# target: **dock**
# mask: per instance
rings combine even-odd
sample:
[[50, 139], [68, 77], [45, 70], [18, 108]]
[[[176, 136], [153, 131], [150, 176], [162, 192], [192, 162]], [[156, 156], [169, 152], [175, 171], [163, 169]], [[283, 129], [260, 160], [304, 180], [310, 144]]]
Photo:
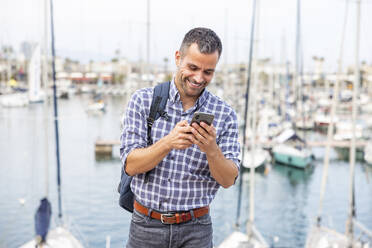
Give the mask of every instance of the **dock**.
[[120, 145], [120, 141], [116, 140], [96, 140], [95, 145], [95, 154], [98, 155], [107, 155], [112, 156], [112, 154], [113, 146]]
[[[333, 140], [330, 145], [331, 145], [331, 147], [347, 148], [351, 146], [351, 141], [337, 141]], [[324, 147], [327, 145], [327, 141], [325, 140], [321, 141], [307, 141], [307, 145], [311, 147]], [[357, 140], [355, 143], [356, 147], [365, 147], [367, 143], [367, 141], [363, 140]]]
[[[330, 145], [331, 147], [338, 148], [349, 148], [351, 145], [351, 141], [349, 140], [343, 140], [341, 141], [333, 140]], [[327, 140], [315, 140], [311, 141], [306, 141], [307, 146], [310, 147], [323, 147], [325, 148], [327, 144]], [[256, 144], [260, 145], [264, 147], [270, 148], [276, 145], [278, 145], [278, 143], [273, 141], [265, 142], [260, 142], [258, 140]], [[368, 142], [365, 140], [356, 140], [356, 148], [364, 148], [367, 144]]]
[[[120, 145], [120, 141], [118, 140], [97, 140], [95, 143], [95, 153], [99, 155], [110, 155], [112, 154], [113, 146]], [[330, 143], [331, 147], [340, 148], [347, 148], [351, 146], [351, 141], [338, 141], [334, 140]], [[310, 147], [324, 147], [328, 144], [326, 140], [318, 140], [316, 141], [307, 141], [307, 145]], [[368, 141], [364, 140], [357, 140], [356, 143], [356, 147], [358, 148], [362, 148], [366, 146]], [[272, 142], [267, 142], [263, 143], [258, 143], [266, 147], [271, 147], [277, 144], [278, 143]]]

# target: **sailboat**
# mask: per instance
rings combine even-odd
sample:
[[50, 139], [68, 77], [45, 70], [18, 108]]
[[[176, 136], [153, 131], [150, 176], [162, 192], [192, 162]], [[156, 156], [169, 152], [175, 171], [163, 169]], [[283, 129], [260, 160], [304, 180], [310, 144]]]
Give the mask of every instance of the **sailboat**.
[[364, 158], [365, 162], [366, 162], [370, 165], [372, 165], [372, 142], [368, 142], [364, 149]]
[[23, 107], [28, 106], [29, 102], [28, 98], [26, 93], [15, 93], [6, 95], [0, 97], [0, 105], [3, 107], [11, 108], [12, 107]]
[[283, 132], [275, 139], [278, 144], [274, 146], [272, 151], [273, 153], [275, 162], [277, 162], [298, 168], [305, 169], [311, 162], [312, 158], [312, 154], [310, 150], [306, 148], [306, 142], [301, 138], [297, 135], [293, 129], [288, 129]]
[[[354, 126], [352, 122], [348, 120], [342, 120], [344, 121], [337, 122], [335, 126], [336, 127], [336, 131], [334, 136], [334, 140], [337, 141], [345, 141], [350, 142], [351, 139], [354, 134], [355, 138], [355, 139], [359, 140], [363, 139], [365, 135], [365, 131], [363, 130], [363, 126], [360, 124], [355, 124], [355, 132], [353, 135], [353, 126]], [[346, 147], [335, 147], [335, 149], [338, 154], [339, 159], [344, 160], [349, 160], [350, 153], [350, 149]], [[362, 147], [356, 147], [356, 160], [359, 161], [363, 161], [364, 159], [364, 151]]]
[[40, 46], [36, 45], [33, 50], [30, 62], [28, 68], [28, 93], [16, 93], [5, 95], [0, 98], [0, 104], [4, 107], [24, 107], [29, 105], [29, 103], [38, 103], [43, 102], [43, 95], [40, 89], [40, 75], [41, 77], [40, 70], [41, 66], [40, 59]]
[[[286, 165], [293, 166], [297, 168], [306, 168], [310, 163], [312, 159], [312, 154], [310, 149], [308, 148], [304, 139], [300, 138], [296, 131], [292, 129], [286, 129], [276, 138], [277, 144], [273, 146], [272, 150], [275, 161], [279, 162]], [[296, 86], [299, 80], [299, 78], [302, 83], [302, 69], [300, 71], [301, 73], [298, 73], [298, 67], [302, 68], [302, 64], [303, 63], [299, 64], [300, 58], [302, 62], [302, 57], [300, 53], [301, 40], [300, 39], [300, 0], [297, 0], [297, 24], [296, 47], [296, 56], [294, 70], [293, 80], [292, 84], [294, 97], [296, 98]], [[303, 112], [303, 106], [301, 105], [301, 109]], [[296, 118], [293, 119], [296, 121]], [[293, 124], [296, 126], [296, 123]], [[300, 76], [297, 74], [301, 74]]]
[[266, 164], [270, 162], [271, 157], [268, 151], [260, 148], [255, 148], [255, 150], [251, 150], [245, 149], [245, 155], [246, 153], [244, 160], [242, 160], [242, 164], [245, 169], [250, 170], [253, 168], [256, 170], [261, 170], [261, 171], [265, 168]]
[[89, 104], [86, 110], [89, 113], [104, 113], [106, 110], [106, 103], [105, 103], [103, 98], [102, 93], [99, 93], [93, 96], [93, 98], [92, 103]]
[[[51, 29], [52, 47], [52, 64], [53, 86], [54, 112], [54, 117], [56, 144], [57, 175], [58, 197], [59, 215], [58, 213], [59, 220], [56, 228], [49, 231], [51, 216], [52, 212], [50, 203], [47, 197], [43, 198], [35, 214], [35, 224], [36, 238], [21, 246], [20, 248], [33, 248], [37, 247], [50, 248], [83, 248], [83, 246], [78, 239], [75, 238], [63, 222], [62, 217], [61, 188], [60, 165], [59, 140], [58, 119], [58, 113], [56, 91], [55, 57], [54, 36], [53, 13], [53, 2], [50, 0]], [[45, 2], [45, 7], [47, 10], [47, 0]], [[48, 174], [46, 171], [46, 177]]]
[[[249, 211], [250, 209], [249, 219], [246, 225], [246, 234], [239, 231], [235, 231], [222, 242], [219, 246], [219, 248], [246, 248], [250, 247], [257, 248], [265, 248], [269, 246], [261, 234], [255, 226], [254, 221], [254, 195], [255, 173], [255, 169], [254, 165], [256, 149], [255, 144], [256, 136], [255, 138], [256, 120], [256, 100], [253, 96], [252, 102], [253, 102], [252, 134], [253, 133], [251, 140], [251, 159], [252, 165], [250, 168], [250, 200], [249, 202], [250, 206]], [[251, 39], [248, 70], [248, 75], [247, 86], [245, 96], [245, 109], [244, 113], [243, 136], [242, 162], [243, 164], [245, 160], [246, 134], [247, 119], [250, 120], [250, 118], [247, 118], [248, 112], [248, 107], [250, 91], [250, 84], [252, 60], [253, 46], [253, 42], [255, 21], [256, 5], [256, 0], [253, 3], [253, 8], [251, 34]], [[240, 210], [241, 194], [243, 181], [242, 168], [243, 165], [241, 165], [241, 171], [239, 189], [238, 207], [237, 216], [237, 224], [239, 218]], [[258, 56], [256, 51], [254, 56]], [[257, 80], [253, 83], [256, 84]], [[257, 52], [257, 46], [256, 47]]]
[[31, 103], [39, 103], [43, 102], [44, 99], [43, 94], [41, 91], [41, 54], [40, 45], [36, 45], [36, 46], [33, 51], [28, 70], [29, 71], [28, 76], [28, 83], [29, 87], [28, 91], [29, 101]]
[[[250, 137], [250, 144], [249, 148], [245, 145], [244, 141], [243, 148], [242, 157], [241, 159], [243, 168], [249, 170], [258, 170], [262, 171], [265, 170], [266, 165], [271, 159], [270, 155], [268, 151], [263, 149], [259, 145], [258, 147], [256, 143], [257, 137], [257, 128], [258, 130], [257, 121], [257, 101], [256, 96], [257, 94], [258, 74], [257, 71], [254, 75], [255, 77], [253, 81], [252, 87], [249, 91], [252, 107], [252, 111], [247, 114], [248, 118], [248, 130], [252, 130], [249, 135]], [[256, 92], [253, 95], [252, 92]]]
[[[320, 196], [319, 209], [315, 225], [311, 227], [306, 242], [305, 248], [342, 247], [358, 248], [369, 247], [372, 243], [372, 232], [370, 231], [360, 223], [356, 221], [354, 181], [354, 173], [356, 149], [355, 145], [356, 137], [356, 117], [357, 113], [356, 104], [357, 89], [360, 82], [359, 59], [359, 41], [360, 19], [360, 0], [357, 0], [357, 33], [355, 71], [355, 78], [353, 87], [352, 108], [352, 133], [350, 151], [350, 180], [349, 211], [345, 235], [322, 225], [322, 212], [323, 200], [327, 178], [329, 162], [330, 145], [333, 134], [333, 119], [335, 115], [337, 97], [333, 97], [331, 111], [331, 121], [328, 127], [328, 131], [326, 151], [324, 159], [324, 163], [321, 188]], [[346, 5], [345, 19], [341, 43], [340, 56], [338, 68], [338, 76], [335, 83], [335, 87], [334, 96], [338, 96], [339, 86], [339, 76], [342, 70], [341, 61], [342, 55], [348, 5]], [[354, 235], [354, 230], [356, 226], [361, 230], [361, 234], [358, 239]], [[366, 235], [370, 242], [366, 242], [360, 239], [362, 235]]]

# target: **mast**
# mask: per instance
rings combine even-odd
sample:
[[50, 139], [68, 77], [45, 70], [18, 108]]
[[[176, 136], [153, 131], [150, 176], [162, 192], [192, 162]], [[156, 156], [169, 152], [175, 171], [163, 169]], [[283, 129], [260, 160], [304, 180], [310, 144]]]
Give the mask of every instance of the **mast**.
[[331, 145], [332, 139], [333, 141], [334, 123], [335, 115], [336, 111], [336, 107], [338, 99], [339, 87], [339, 83], [342, 71], [342, 62], [344, 46], [345, 34], [348, 12], [348, 1], [346, 2], [343, 27], [341, 39], [340, 51], [338, 61], [338, 69], [336, 78], [331, 106], [331, 110], [330, 121], [327, 132], [327, 140], [324, 159], [324, 163], [322, 176], [320, 196], [319, 206], [317, 220], [317, 226], [321, 226], [321, 218], [323, 205], [323, 201], [328, 174], [329, 161], [329, 157]]
[[147, 29], [146, 36], [146, 75], [147, 73], [146, 77], [149, 84], [150, 80], [150, 44], [150, 0], [147, 0], [147, 20], [146, 25]]
[[229, 21], [229, 15], [228, 8], [225, 8], [225, 15], [224, 32], [225, 36], [224, 43], [224, 51], [225, 55], [224, 62], [226, 68], [228, 64], [228, 43], [229, 27], [228, 29], [229, 24], [228, 19]]
[[44, 155], [45, 163], [45, 195], [48, 196], [49, 192], [49, 165], [48, 167], [49, 161], [49, 150], [48, 152], [49, 146], [49, 141], [48, 137], [49, 129], [48, 118], [49, 112], [49, 108], [48, 85], [48, 24], [47, 26], [48, 20], [48, 0], [44, 0], [44, 43], [43, 50], [44, 54], [43, 61], [43, 70], [42, 74], [44, 87], [44, 117], [45, 147], [45, 157]]
[[60, 166], [60, 162], [59, 141], [58, 116], [58, 107], [56, 93], [56, 81], [55, 60], [55, 53], [54, 34], [54, 30], [53, 9], [53, 0], [50, 0], [50, 6], [51, 28], [51, 38], [52, 60], [52, 71], [53, 87], [54, 117], [56, 145], [57, 170], [57, 178], [58, 200], [58, 208], [59, 212], [58, 216], [61, 220], [62, 216], [61, 192], [61, 187]]
[[248, 107], [249, 97], [250, 87], [251, 75], [252, 61], [253, 47], [255, 23], [256, 5], [256, 0], [254, 0], [253, 3], [252, 13], [251, 26], [250, 51], [249, 49], [249, 59], [247, 75], [248, 75], [246, 88], [245, 95], [244, 119], [243, 124], [243, 133], [242, 131], [243, 138], [242, 155], [242, 159], [240, 167], [239, 185], [238, 198], [237, 211], [236, 222], [236, 226], [239, 226], [240, 209], [241, 205], [242, 183], [243, 184], [242, 178], [243, 168], [243, 164], [245, 156], [246, 136], [247, 117], [248, 113]]
[[296, 31], [296, 36], [295, 55], [295, 59], [293, 77], [292, 84], [293, 82], [292, 88], [294, 100], [295, 115], [294, 118], [294, 128], [297, 132], [297, 124], [296, 126], [297, 120], [297, 105], [299, 94], [297, 94], [298, 86], [298, 81], [299, 67], [300, 59], [299, 61], [300, 55], [300, 5], [300, 0], [297, 0], [297, 10]]
[[[249, 222], [248, 224], [252, 226], [254, 221], [254, 207], [255, 201], [254, 203], [255, 183], [255, 162], [256, 140], [256, 128], [257, 100], [255, 92], [257, 92], [257, 87], [259, 78], [258, 71], [258, 46], [259, 32], [258, 34], [259, 26], [259, 19], [260, 9], [259, 5], [261, 1], [257, 0], [257, 5], [256, 10], [258, 16], [256, 20], [256, 30], [254, 50], [255, 66], [254, 80], [252, 86], [253, 91], [252, 96], [253, 107], [251, 127], [252, 132], [252, 136], [250, 140], [251, 142], [251, 162], [252, 166], [250, 169], [250, 187], [249, 216]], [[252, 231], [249, 228], [248, 231]]]
[[223, 76], [223, 87], [225, 92], [229, 94], [230, 92], [230, 86], [231, 88], [228, 78], [228, 37], [228, 10], [229, 9], [225, 8], [224, 33], [224, 44], [225, 42], [224, 48], [225, 46], [224, 53], [224, 65], [222, 70]]
[[305, 131], [306, 127], [304, 101], [303, 93], [304, 91], [303, 86], [304, 88], [304, 80], [303, 73], [304, 75], [303, 69], [304, 65], [303, 50], [302, 38], [301, 21], [301, 4], [300, 0], [298, 0], [298, 15], [297, 20], [298, 18], [297, 30], [298, 47], [297, 51], [298, 53], [297, 57], [298, 61], [297, 68], [298, 66], [298, 86], [299, 84], [298, 91], [299, 107], [301, 122], [302, 120], [303, 135], [302, 139], [306, 140], [305, 137]]
[[355, 192], [354, 177], [355, 161], [356, 145], [355, 147], [356, 139], [355, 135], [356, 125], [357, 108], [356, 103], [357, 93], [360, 82], [360, 76], [359, 55], [359, 51], [360, 29], [360, 8], [361, 0], [357, 0], [356, 17], [356, 25], [355, 58], [355, 77], [353, 87], [352, 110], [352, 134], [349, 160], [350, 158], [350, 173], [349, 204], [350, 204], [349, 209], [349, 214], [347, 222], [347, 227], [346, 233], [348, 237], [349, 247], [353, 247], [353, 241], [354, 237], [353, 232], [353, 220], [356, 214], [355, 211]]
[[280, 68], [279, 83], [280, 87], [279, 94], [280, 112], [281, 116], [284, 121], [286, 120], [286, 105], [287, 83], [288, 78], [287, 65], [287, 56], [285, 44], [286, 44], [285, 34], [283, 30], [281, 40], [281, 51]]

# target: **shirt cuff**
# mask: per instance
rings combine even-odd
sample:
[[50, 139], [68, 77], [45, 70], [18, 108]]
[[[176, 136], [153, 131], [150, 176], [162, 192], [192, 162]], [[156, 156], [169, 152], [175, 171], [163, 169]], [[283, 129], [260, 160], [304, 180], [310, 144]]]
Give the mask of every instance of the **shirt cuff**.
[[122, 168], [123, 172], [129, 176], [126, 172], [125, 170], [126, 166], [126, 160], [128, 156], [130, 153], [131, 152], [136, 149], [140, 148], [144, 148], [144, 147], [137, 145], [124, 149], [122, 150], [124, 150], [121, 155]]

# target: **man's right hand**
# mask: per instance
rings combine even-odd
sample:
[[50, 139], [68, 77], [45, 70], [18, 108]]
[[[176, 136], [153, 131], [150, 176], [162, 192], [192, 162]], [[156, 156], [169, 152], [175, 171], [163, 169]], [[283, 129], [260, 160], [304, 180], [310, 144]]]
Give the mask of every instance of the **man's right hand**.
[[135, 149], [128, 154], [126, 162], [126, 173], [131, 176], [138, 174], [144, 173], [151, 170], [163, 160], [165, 156], [167, 156], [172, 149], [185, 149], [193, 145], [192, 139], [193, 135], [191, 132], [192, 128], [185, 119], [177, 124], [170, 133], [159, 140], [152, 145], [148, 147]]
[[192, 127], [189, 124], [186, 120], [185, 120], [178, 122], [171, 132], [166, 136], [165, 137], [165, 138], [171, 149], [185, 149], [189, 147], [193, 144], [192, 139], [193, 141], [193, 135], [191, 132]]

